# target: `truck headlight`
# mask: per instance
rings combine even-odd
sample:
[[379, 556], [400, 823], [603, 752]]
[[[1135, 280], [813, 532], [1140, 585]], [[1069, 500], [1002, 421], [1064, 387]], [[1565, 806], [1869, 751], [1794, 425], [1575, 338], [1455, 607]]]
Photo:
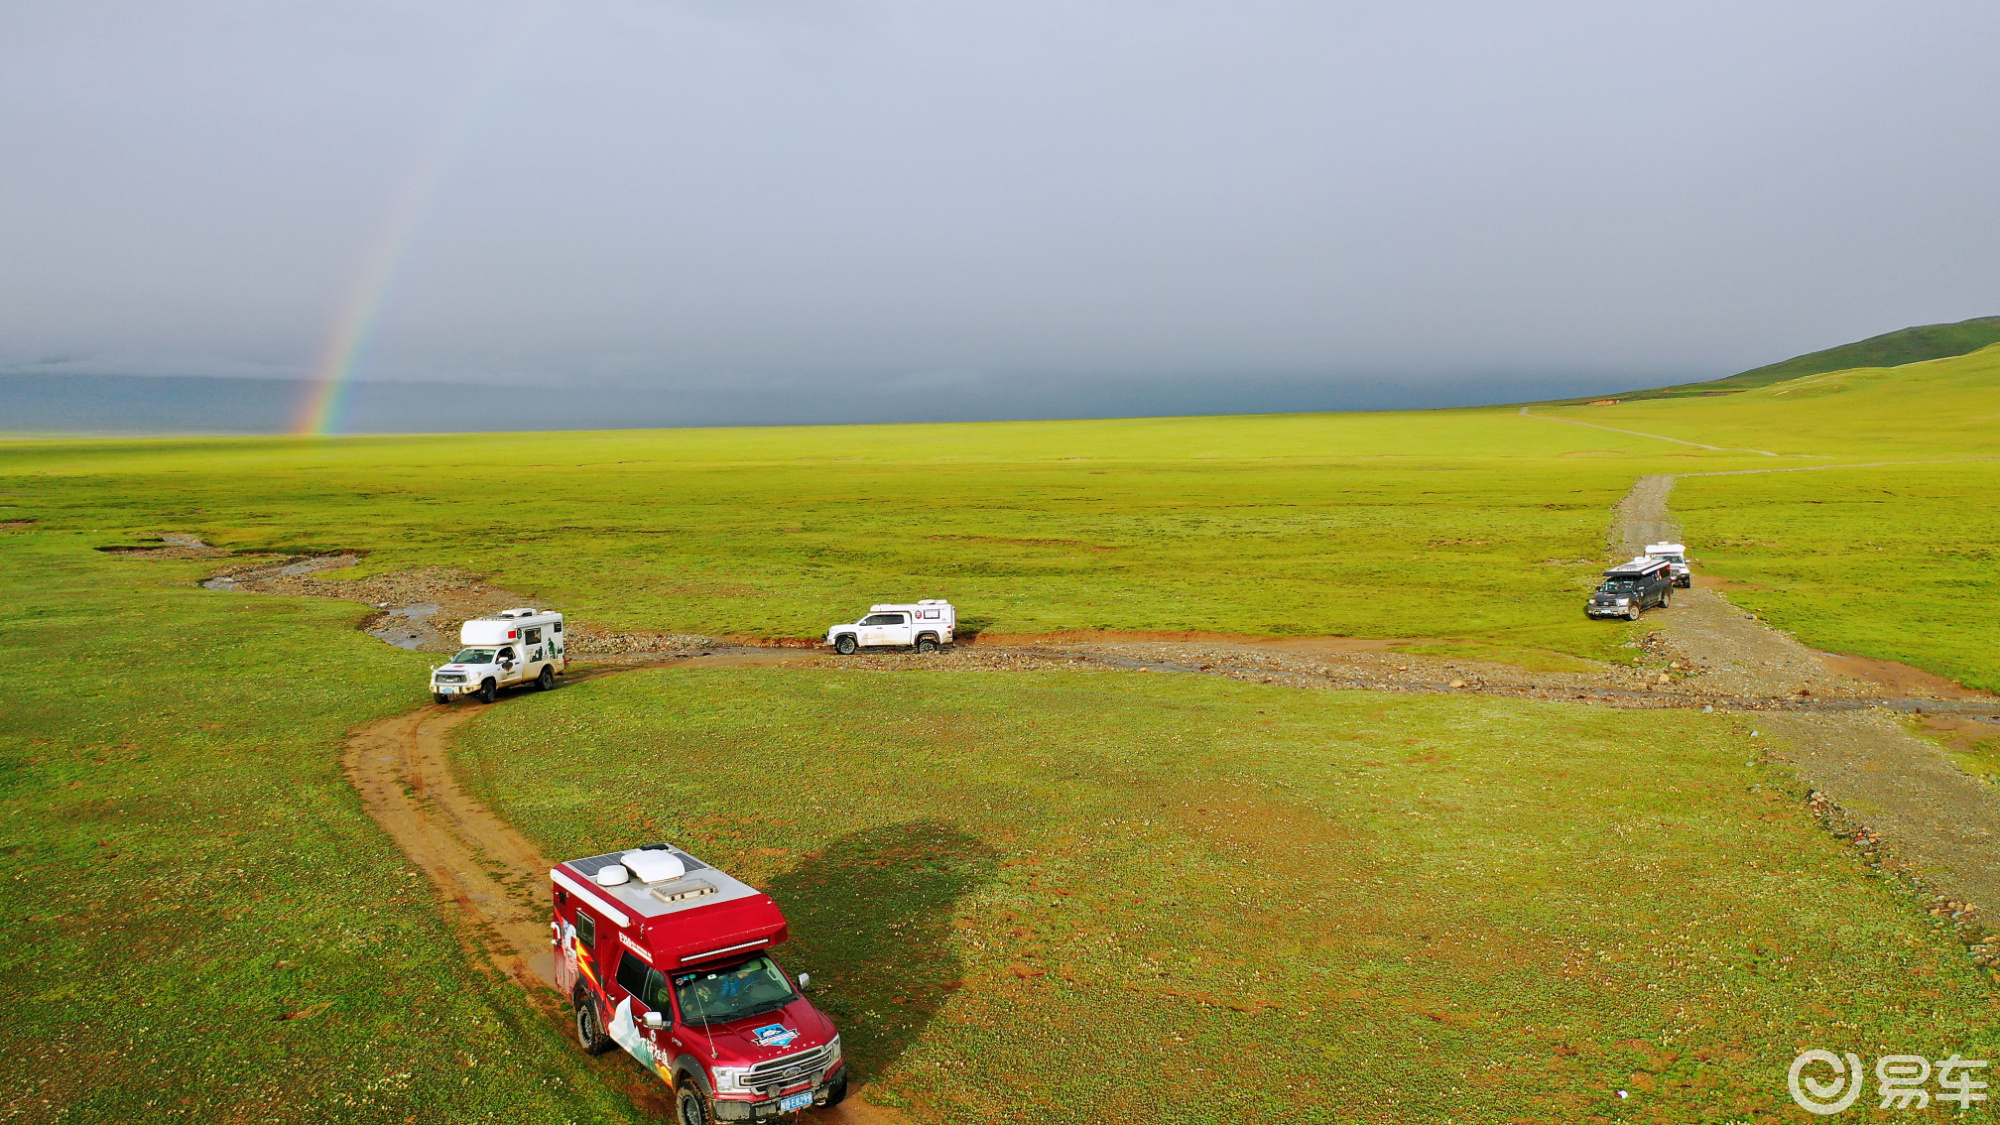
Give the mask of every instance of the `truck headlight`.
[[1615, 605], [1628, 605], [1630, 600], [1629, 598], [1621, 597], [1615, 600]]
[[744, 1080], [750, 1068], [744, 1067], [715, 1067], [713, 1071], [716, 1092], [753, 1092], [751, 1087], [745, 1084]]
[[843, 1058], [842, 1044], [840, 1036], [836, 1035], [829, 1044], [829, 1053], [827, 1061], [827, 1069], [830, 1070], [841, 1062]]

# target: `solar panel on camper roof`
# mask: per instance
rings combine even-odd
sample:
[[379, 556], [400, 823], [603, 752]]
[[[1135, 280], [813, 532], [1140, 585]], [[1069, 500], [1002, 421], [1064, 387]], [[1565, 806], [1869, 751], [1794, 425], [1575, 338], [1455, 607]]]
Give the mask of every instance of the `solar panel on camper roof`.
[[636, 848], [623, 849], [617, 852], [568, 861], [568, 865], [589, 878], [594, 879], [598, 871], [607, 866], [621, 862], [621, 858], [627, 851], [640, 850], [667, 850], [681, 859], [687, 872], [709, 869], [707, 865], [684, 852], [667, 844], [651, 844]]

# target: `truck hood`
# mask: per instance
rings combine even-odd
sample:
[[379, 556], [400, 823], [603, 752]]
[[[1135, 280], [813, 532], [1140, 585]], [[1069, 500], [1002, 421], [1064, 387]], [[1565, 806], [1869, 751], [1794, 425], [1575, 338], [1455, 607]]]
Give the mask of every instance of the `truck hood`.
[[802, 998], [779, 1010], [731, 1022], [689, 1028], [695, 1042], [704, 1045], [713, 1040], [715, 1064], [725, 1066], [747, 1066], [773, 1058], [792, 1054], [828, 1043], [837, 1035], [833, 1024], [808, 1001]]

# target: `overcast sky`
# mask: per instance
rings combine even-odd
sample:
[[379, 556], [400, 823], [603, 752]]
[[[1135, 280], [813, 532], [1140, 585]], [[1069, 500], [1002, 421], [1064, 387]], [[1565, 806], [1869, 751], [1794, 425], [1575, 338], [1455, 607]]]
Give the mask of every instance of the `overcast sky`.
[[2000, 148], [1991, 143], [2000, 102], [2000, 4], [1664, 4], [1139, 2], [892, 3], [858, 0], [273, 3], [0, 0], [0, 370], [305, 376], [347, 335], [363, 378], [786, 392], [791, 415], [858, 388], [1021, 387], [1054, 400], [1086, 383], [1227, 390], [1232, 382], [1639, 381], [1710, 377], [1909, 324], [2000, 313]]

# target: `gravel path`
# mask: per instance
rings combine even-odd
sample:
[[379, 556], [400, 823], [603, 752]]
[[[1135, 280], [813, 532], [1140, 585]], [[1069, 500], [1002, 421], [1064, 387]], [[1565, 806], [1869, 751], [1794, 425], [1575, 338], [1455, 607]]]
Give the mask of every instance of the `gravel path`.
[[[1993, 712], [2000, 702], [1973, 698], [1909, 698], [1899, 689], [1848, 676], [1829, 666], [1828, 657], [1756, 621], [1709, 589], [1677, 590], [1672, 609], [1652, 614], [1667, 653], [1703, 664], [1707, 685], [1719, 694], [1784, 703], [1756, 720], [1760, 728], [1789, 747], [1789, 760], [1849, 830], [1865, 825], [1907, 869], [1950, 899], [1996, 910], [2000, 903], [2000, 790], [1959, 770], [1940, 746], [1908, 733], [1894, 711], [1940, 710]], [[1614, 557], [1630, 557], [1651, 542], [1678, 536], [1667, 507], [1673, 477], [1643, 477], [1617, 508], [1611, 543]]]

